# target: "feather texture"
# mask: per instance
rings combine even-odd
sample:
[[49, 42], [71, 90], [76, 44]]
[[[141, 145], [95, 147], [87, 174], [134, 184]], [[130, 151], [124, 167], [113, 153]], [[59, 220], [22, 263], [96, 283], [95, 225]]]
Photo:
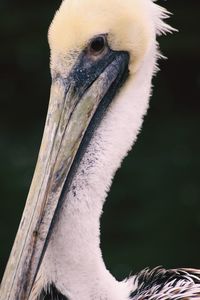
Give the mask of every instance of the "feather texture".
[[46, 289], [43, 289], [40, 295], [37, 299], [38, 300], [69, 300], [69, 299], [58, 291], [54, 284], [50, 284]]
[[179, 300], [200, 299], [200, 270], [192, 269], [172, 269], [166, 270], [162, 267], [158, 267], [151, 270], [147, 268], [137, 274], [131, 279], [137, 287], [131, 294], [130, 297], [131, 300]]

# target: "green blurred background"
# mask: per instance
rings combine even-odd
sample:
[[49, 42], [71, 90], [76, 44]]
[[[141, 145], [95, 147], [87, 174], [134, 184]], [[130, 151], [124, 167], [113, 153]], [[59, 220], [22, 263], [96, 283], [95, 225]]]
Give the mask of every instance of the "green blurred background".
[[[108, 267], [118, 279], [147, 266], [163, 265], [167, 267], [189, 266], [200, 268], [200, 140], [200, 99], [199, 95], [200, 81], [200, 45], [199, 34], [200, 2], [196, 0], [185, 1], [175, 0], [161, 1], [157, 1], [174, 13], [168, 23], [179, 29], [179, 33], [159, 38], [162, 51], [169, 58], [160, 62], [161, 71], [154, 80], [154, 91], [149, 112], [145, 120], [142, 132], [133, 150], [126, 159], [116, 177], [107, 201], [102, 221], [102, 246], [105, 260]], [[61, 1], [55, 0], [16, 0], [0, 0], [0, 70], [1, 74], [0, 85], [0, 223], [0, 276], [3, 273], [23, 209], [31, 180], [41, 139], [48, 102], [50, 84], [49, 65], [49, 51], [46, 37], [49, 24]]]

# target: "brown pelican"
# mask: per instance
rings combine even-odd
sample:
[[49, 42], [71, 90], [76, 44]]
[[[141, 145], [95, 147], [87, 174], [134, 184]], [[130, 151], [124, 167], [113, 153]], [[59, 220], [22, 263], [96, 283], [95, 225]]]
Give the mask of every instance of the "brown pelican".
[[164, 21], [168, 13], [151, 0], [64, 0], [56, 14], [49, 31], [49, 41], [51, 52], [51, 64], [52, 84], [50, 101], [44, 134], [37, 165], [27, 201], [18, 232], [2, 283], [0, 300], [53, 299], [86, 300], [161, 300], [200, 299], [200, 271], [189, 269], [166, 270], [160, 267], [151, 270], [146, 269], [124, 281], [118, 282], [105, 267], [100, 248], [100, 218], [104, 202], [112, 181], [113, 176], [133, 144], [141, 127], [143, 118], [148, 108], [152, 77], [155, 72], [159, 54], [156, 36], [172, 30]]

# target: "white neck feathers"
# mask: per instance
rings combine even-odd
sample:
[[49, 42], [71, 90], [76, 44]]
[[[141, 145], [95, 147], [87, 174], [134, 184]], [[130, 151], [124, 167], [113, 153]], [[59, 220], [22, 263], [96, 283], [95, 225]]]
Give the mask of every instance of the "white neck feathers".
[[120, 93], [112, 103], [100, 125], [96, 131], [82, 159], [69, 191], [66, 196], [65, 202], [57, 224], [56, 224], [43, 261], [40, 275], [44, 284], [54, 282], [58, 289], [72, 300], [107, 299], [111, 300], [128, 299], [129, 293], [125, 282], [121, 283], [117, 282], [106, 269], [101, 255], [100, 244], [100, 218], [104, 201], [110, 188], [113, 177], [116, 171], [132, 146], [142, 125], [143, 117], [147, 110], [151, 88], [151, 79], [154, 71], [156, 59], [156, 49], [152, 49], [145, 58], [139, 70], [135, 76], [129, 79], [125, 86]]

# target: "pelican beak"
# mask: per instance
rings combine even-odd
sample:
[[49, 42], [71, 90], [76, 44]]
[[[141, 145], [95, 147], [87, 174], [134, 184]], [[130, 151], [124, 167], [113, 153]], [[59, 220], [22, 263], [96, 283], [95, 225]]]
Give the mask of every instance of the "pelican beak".
[[64, 200], [63, 193], [67, 190], [70, 183], [73, 178], [77, 163], [80, 160], [86, 145], [91, 137], [97, 123], [101, 120], [106, 109], [128, 76], [128, 70], [129, 56], [127, 52], [122, 52], [109, 50], [107, 54], [101, 59], [93, 61], [85, 57], [84, 54], [80, 55], [69, 75], [65, 78], [58, 74], [53, 77], [48, 111], [43, 138], [36, 168], [24, 211], [15, 241], [7, 266], [1, 286], [0, 300], [26, 300], [30, 297], [31, 291], [51, 236], [56, 219], [59, 215], [60, 208]]

